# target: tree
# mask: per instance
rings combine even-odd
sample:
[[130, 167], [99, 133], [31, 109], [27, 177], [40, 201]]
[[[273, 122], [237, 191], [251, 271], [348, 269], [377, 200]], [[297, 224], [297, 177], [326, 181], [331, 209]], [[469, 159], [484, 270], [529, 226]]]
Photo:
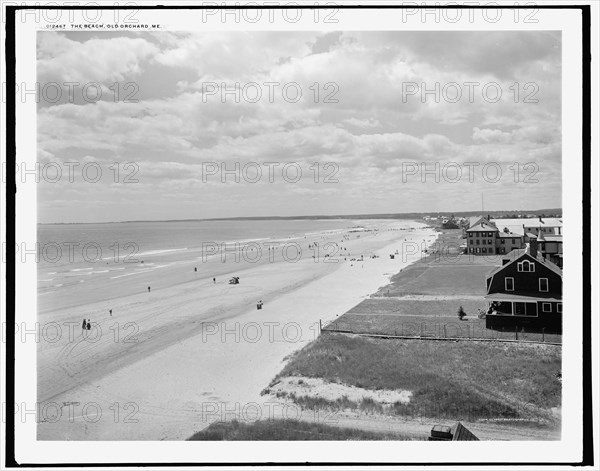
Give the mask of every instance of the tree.
[[457, 313], [458, 316], [461, 321], [465, 318], [467, 314], [466, 313], [461, 305], [458, 310]]

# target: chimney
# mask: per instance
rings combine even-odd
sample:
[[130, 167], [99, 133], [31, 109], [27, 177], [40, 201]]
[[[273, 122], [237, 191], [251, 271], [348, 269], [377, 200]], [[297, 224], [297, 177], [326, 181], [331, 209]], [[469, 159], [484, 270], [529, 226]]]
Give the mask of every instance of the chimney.
[[538, 250], [538, 243], [537, 238], [531, 238], [530, 241], [529, 251], [530, 255], [534, 258], [537, 258]]

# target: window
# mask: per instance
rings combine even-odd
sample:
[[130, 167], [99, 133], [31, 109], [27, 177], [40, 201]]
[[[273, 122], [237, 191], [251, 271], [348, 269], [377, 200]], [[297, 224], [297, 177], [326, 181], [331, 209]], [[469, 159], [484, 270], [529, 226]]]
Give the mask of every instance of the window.
[[545, 312], [551, 312], [552, 310], [551, 303], [542, 303], [542, 311]]
[[469, 233], [469, 237], [472, 238], [473, 237], [473, 233]]
[[514, 278], [510, 277], [506, 277], [505, 280], [505, 290], [508, 291], [514, 291]]
[[537, 316], [537, 304], [530, 302], [514, 302], [514, 315], [521, 316]]
[[476, 239], [476, 245], [480, 245], [480, 240], [478, 239]]
[[517, 315], [525, 315], [525, 303], [521, 302], [517, 302], [515, 303], [514, 304], [514, 314]]
[[548, 286], [548, 279], [546, 278], [539, 278], [539, 291], [542, 292], [547, 292], [549, 291]]
[[496, 304], [495, 308], [498, 314], [506, 314], [511, 315], [513, 314], [512, 303], [510, 302], [496, 302]]
[[481, 248], [480, 250], [480, 248], [476, 248], [476, 253], [480, 253]]
[[511, 240], [512, 245], [513, 244], [517, 243], [516, 242], [516, 241], [513, 237]]
[[501, 241], [501, 244], [503, 244], [505, 243], [505, 239], [501, 239], [500, 243]]
[[490, 244], [492, 244], [492, 240], [488, 240], [488, 244], [492, 245]]
[[484, 247], [482, 250], [483, 253], [487, 253], [487, 248]]
[[518, 263], [517, 266], [518, 272], [534, 272], [535, 270], [535, 264], [526, 260], [525, 261]]
[[557, 303], [557, 312], [562, 313], [562, 303]]

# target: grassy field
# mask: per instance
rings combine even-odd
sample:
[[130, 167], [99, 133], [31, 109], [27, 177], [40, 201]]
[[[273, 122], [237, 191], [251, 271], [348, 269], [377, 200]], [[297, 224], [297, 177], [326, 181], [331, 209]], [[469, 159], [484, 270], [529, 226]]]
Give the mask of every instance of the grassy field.
[[290, 420], [278, 419], [280, 420], [263, 420], [250, 423], [242, 423], [237, 421], [213, 423], [204, 430], [193, 435], [189, 440], [203, 440], [208, 441], [235, 440], [239, 441], [250, 440], [284, 441], [289, 440], [335, 440], [344, 441], [351, 440], [355, 441], [362, 440], [414, 440], [419, 438], [404, 434], [392, 433], [380, 433], [364, 431], [357, 429], [335, 427], [323, 424]]
[[[459, 254], [457, 249], [462, 241], [462, 230], [444, 230], [440, 235], [430, 254], [393, 276], [390, 283], [324, 328], [324, 330], [372, 334], [443, 338], [475, 338], [550, 342], [561, 343], [562, 335], [518, 331], [516, 335], [514, 330], [504, 332], [485, 328], [485, 320], [478, 318], [479, 309], [487, 309], [485, 281], [487, 273], [501, 263], [501, 256], [496, 255], [487, 257]], [[466, 320], [459, 321], [457, 311], [461, 305], [467, 314]]]
[[462, 236], [462, 230], [443, 230], [434, 244], [430, 253], [392, 277], [391, 284], [379, 290], [373, 297], [390, 296], [394, 297], [406, 295], [454, 295], [481, 296], [485, 295], [485, 275], [494, 267], [501, 264], [500, 256], [483, 257], [457, 253], [457, 248], [464, 240]]
[[560, 407], [561, 395], [561, 348], [553, 346], [480, 342], [462, 342], [406, 340], [387, 339], [383, 340], [340, 334], [324, 334], [301, 351], [297, 352], [274, 380], [273, 385], [280, 377], [291, 376], [313, 377], [369, 389], [408, 390], [413, 393], [409, 404], [397, 403], [387, 408], [371, 401], [358, 404], [343, 400], [336, 403], [307, 398], [291, 398], [305, 408], [350, 408], [399, 416], [465, 420], [511, 420], [542, 424], [555, 424], [556, 420], [550, 408]]
[[449, 338], [482, 339], [558, 343], [562, 343], [562, 335], [519, 331], [509, 330], [504, 331], [487, 329], [485, 323], [485, 319], [469, 318], [461, 321], [456, 317], [402, 315], [385, 315], [377, 314], [371, 315], [346, 313], [346, 314], [323, 328], [324, 333], [341, 331], [362, 334], [368, 334], [388, 336], [402, 336], [418, 338], [436, 338], [440, 339]]

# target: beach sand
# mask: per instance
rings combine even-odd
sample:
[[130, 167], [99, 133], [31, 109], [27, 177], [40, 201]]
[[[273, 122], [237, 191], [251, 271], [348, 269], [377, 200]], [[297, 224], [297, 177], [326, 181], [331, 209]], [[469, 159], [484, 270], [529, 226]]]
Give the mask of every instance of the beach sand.
[[[351, 239], [343, 243], [354, 257], [364, 255], [364, 261], [326, 263], [326, 259], [239, 265], [230, 275], [240, 276], [240, 285], [228, 285], [229, 275], [222, 274], [215, 285], [211, 278], [181, 283], [168, 287], [64, 309], [45, 310], [39, 322], [75, 322], [72, 339], [65, 335], [57, 342], [39, 342], [38, 347], [38, 399], [41, 411], [37, 438], [41, 440], [181, 440], [219, 420], [245, 419], [268, 412], [280, 416], [285, 406], [269, 403], [260, 393], [281, 369], [287, 356], [304, 346], [318, 335], [320, 323], [330, 322], [387, 283], [392, 275], [423, 255], [419, 253], [392, 258], [388, 254], [403, 250], [402, 243], [432, 243], [436, 236], [435, 231], [419, 223], [411, 223], [414, 229], [407, 229], [407, 222], [383, 221], [379, 232], [345, 234]], [[96, 325], [87, 338], [81, 333], [82, 318], [90, 318]], [[259, 298], [265, 303], [262, 311], [255, 308]], [[339, 242], [340, 233], [330, 238]], [[375, 253], [380, 258], [368, 258]]]

